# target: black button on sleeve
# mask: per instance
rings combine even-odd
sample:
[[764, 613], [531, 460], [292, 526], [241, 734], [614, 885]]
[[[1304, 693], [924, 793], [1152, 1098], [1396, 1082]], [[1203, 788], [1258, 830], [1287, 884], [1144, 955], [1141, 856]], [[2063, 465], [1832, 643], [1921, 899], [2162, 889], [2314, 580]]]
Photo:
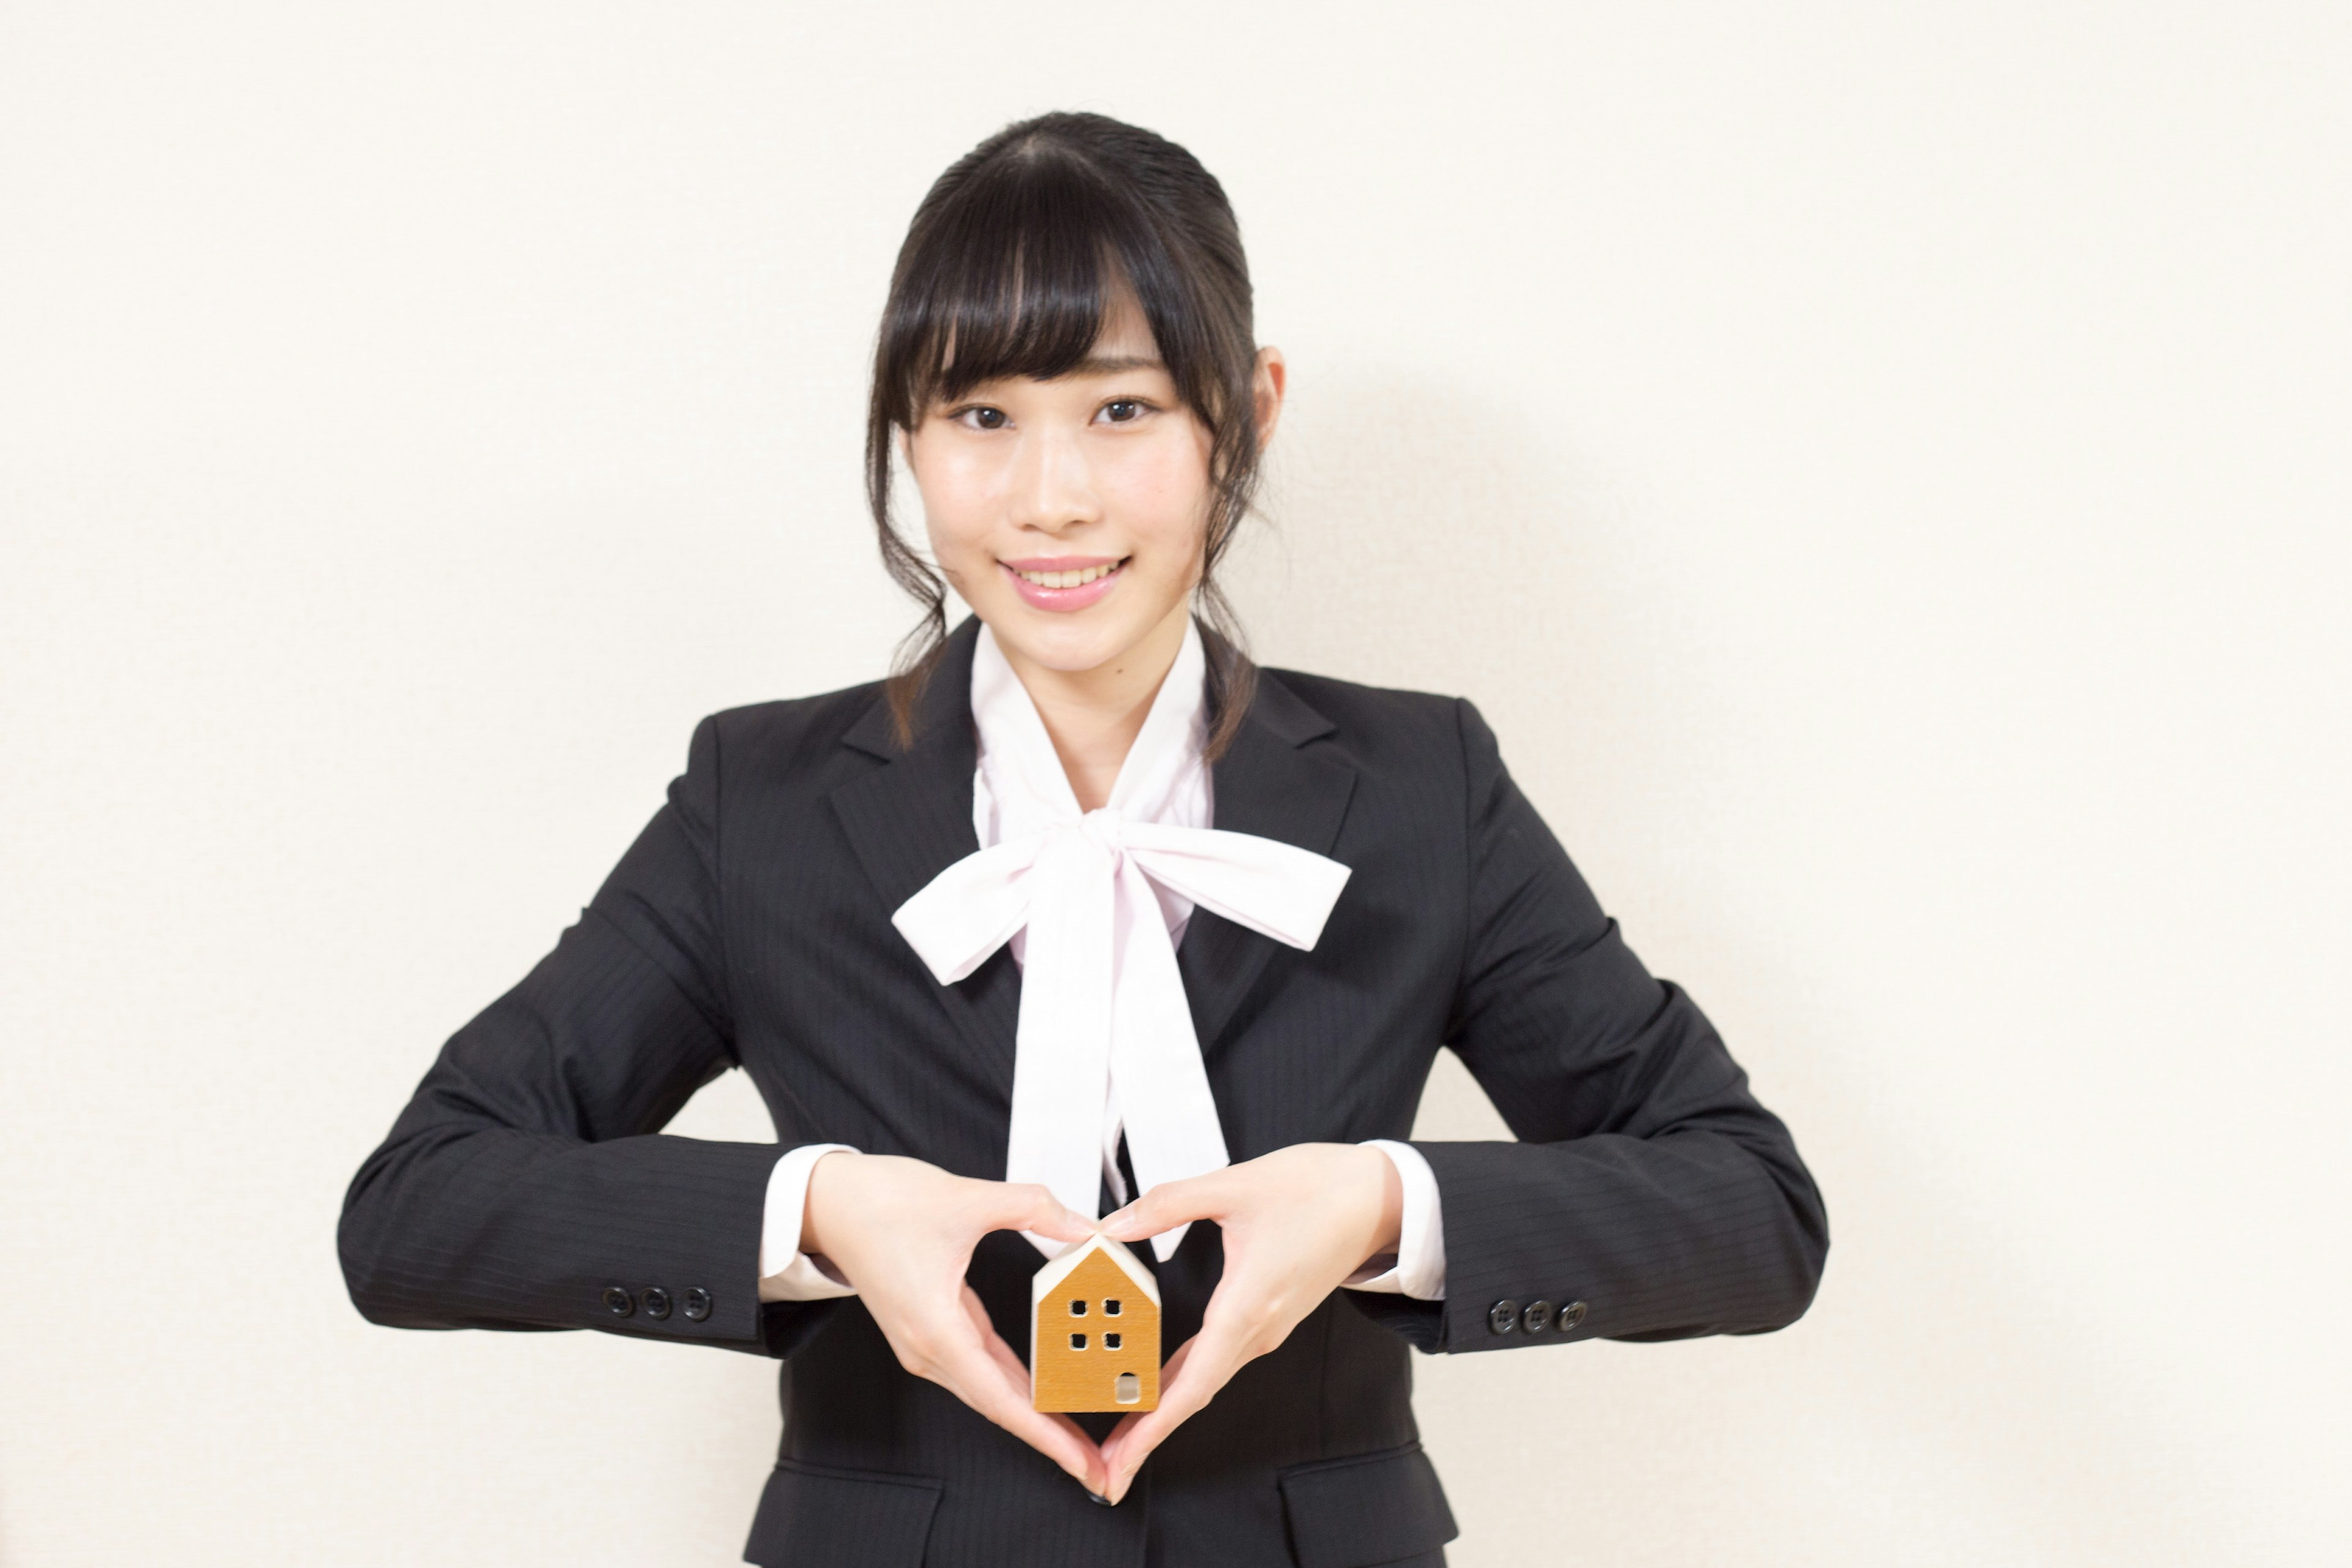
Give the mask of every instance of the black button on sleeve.
[[713, 1304], [709, 1292], [700, 1288], [692, 1288], [686, 1292], [682, 1300], [683, 1314], [688, 1321], [702, 1321], [709, 1317]]
[[672, 1310], [672, 1301], [669, 1293], [660, 1287], [649, 1287], [641, 1292], [640, 1302], [645, 1312], [648, 1317], [656, 1320], [667, 1319]]
[[1588, 1309], [1587, 1303], [1581, 1300], [1572, 1300], [1559, 1308], [1556, 1320], [1559, 1331], [1563, 1332], [1570, 1331], [1582, 1323], [1587, 1316]]
[[1520, 1303], [1512, 1298], [1496, 1301], [1490, 1310], [1487, 1320], [1490, 1331], [1498, 1336], [1511, 1334], [1518, 1325]]
[[611, 1286], [604, 1289], [601, 1298], [603, 1303], [614, 1316], [625, 1318], [633, 1314], [635, 1308], [634, 1300], [628, 1291], [618, 1286]]
[[1521, 1313], [1521, 1326], [1528, 1335], [1539, 1334], [1551, 1327], [1554, 1307], [1548, 1300], [1539, 1299], [1528, 1303]]

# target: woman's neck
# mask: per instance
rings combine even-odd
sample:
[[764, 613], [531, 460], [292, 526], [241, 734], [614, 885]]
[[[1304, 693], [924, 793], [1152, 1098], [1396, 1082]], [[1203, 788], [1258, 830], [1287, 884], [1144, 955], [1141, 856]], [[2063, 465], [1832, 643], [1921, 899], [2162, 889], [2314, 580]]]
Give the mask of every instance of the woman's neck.
[[1028, 693], [1053, 743], [1081, 810], [1091, 811], [1106, 805], [1123, 763], [1144, 723], [1160, 687], [1181, 650], [1189, 621], [1189, 605], [1180, 603], [1175, 611], [1129, 649], [1095, 668], [1076, 671], [1057, 670], [1033, 663], [1008, 644], [1000, 643], [1008, 662]]

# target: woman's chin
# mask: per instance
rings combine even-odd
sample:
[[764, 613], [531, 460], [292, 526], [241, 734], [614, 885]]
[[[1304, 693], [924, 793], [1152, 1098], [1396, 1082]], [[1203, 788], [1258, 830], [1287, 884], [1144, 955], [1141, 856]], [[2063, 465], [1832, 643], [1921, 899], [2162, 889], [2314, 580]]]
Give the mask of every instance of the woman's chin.
[[1003, 649], [1013, 662], [1065, 675], [1080, 675], [1119, 663], [1123, 658], [1151, 639], [1160, 621], [1139, 624], [1134, 616], [1090, 612], [1043, 612], [1017, 601], [980, 613]]
[[1112, 663], [1133, 646], [1133, 639], [1109, 636], [1089, 636], [1076, 628], [1057, 628], [1040, 636], [1008, 635], [1003, 624], [991, 623], [1000, 646], [1014, 662], [1066, 675], [1082, 675]]

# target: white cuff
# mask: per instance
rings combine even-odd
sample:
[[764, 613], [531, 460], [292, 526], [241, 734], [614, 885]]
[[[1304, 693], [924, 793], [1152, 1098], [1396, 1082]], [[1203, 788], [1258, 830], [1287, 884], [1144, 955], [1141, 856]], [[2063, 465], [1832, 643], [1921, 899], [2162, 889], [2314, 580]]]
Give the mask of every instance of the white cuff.
[[860, 1152], [847, 1144], [828, 1143], [797, 1146], [782, 1156], [772, 1170], [765, 1194], [760, 1262], [759, 1299], [763, 1301], [820, 1300], [856, 1295], [856, 1289], [800, 1248], [808, 1184], [815, 1163], [825, 1154], [835, 1152]]
[[1423, 1300], [1442, 1300], [1445, 1294], [1445, 1261], [1439, 1187], [1425, 1158], [1407, 1142], [1372, 1139], [1364, 1145], [1380, 1149], [1396, 1168], [1402, 1184], [1402, 1199], [1398, 1253], [1379, 1256], [1342, 1282], [1345, 1287], [1368, 1291], [1399, 1294]]

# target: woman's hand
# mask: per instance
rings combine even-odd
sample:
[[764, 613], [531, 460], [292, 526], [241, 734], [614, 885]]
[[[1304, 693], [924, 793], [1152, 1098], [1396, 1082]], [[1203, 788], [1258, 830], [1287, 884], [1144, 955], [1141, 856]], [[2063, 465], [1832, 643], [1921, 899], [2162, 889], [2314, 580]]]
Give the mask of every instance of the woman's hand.
[[1095, 1225], [1066, 1209], [1041, 1184], [1013, 1184], [960, 1177], [915, 1159], [835, 1152], [818, 1159], [808, 1184], [801, 1250], [822, 1257], [855, 1288], [906, 1370], [945, 1387], [974, 1410], [1041, 1451], [1097, 1497], [1105, 1492], [1107, 1473], [1102, 1453], [1073, 1420], [1033, 1410], [1029, 1371], [997, 1332], [964, 1277], [978, 1239], [993, 1229], [1024, 1229], [1061, 1240], [1085, 1241]]
[[1244, 1363], [1278, 1347], [1301, 1321], [1371, 1258], [1397, 1247], [1403, 1191], [1393, 1163], [1379, 1149], [1351, 1144], [1297, 1144], [1199, 1177], [1160, 1184], [1102, 1223], [1103, 1233], [1121, 1241], [1134, 1242], [1190, 1221], [1213, 1218], [1223, 1231], [1224, 1268], [1198, 1333], [1174, 1352], [1163, 1369], [1160, 1402], [1152, 1412], [1125, 1416], [1103, 1446], [1110, 1501], [1121, 1500], [1146, 1458], [1176, 1426], [1203, 1407]]

